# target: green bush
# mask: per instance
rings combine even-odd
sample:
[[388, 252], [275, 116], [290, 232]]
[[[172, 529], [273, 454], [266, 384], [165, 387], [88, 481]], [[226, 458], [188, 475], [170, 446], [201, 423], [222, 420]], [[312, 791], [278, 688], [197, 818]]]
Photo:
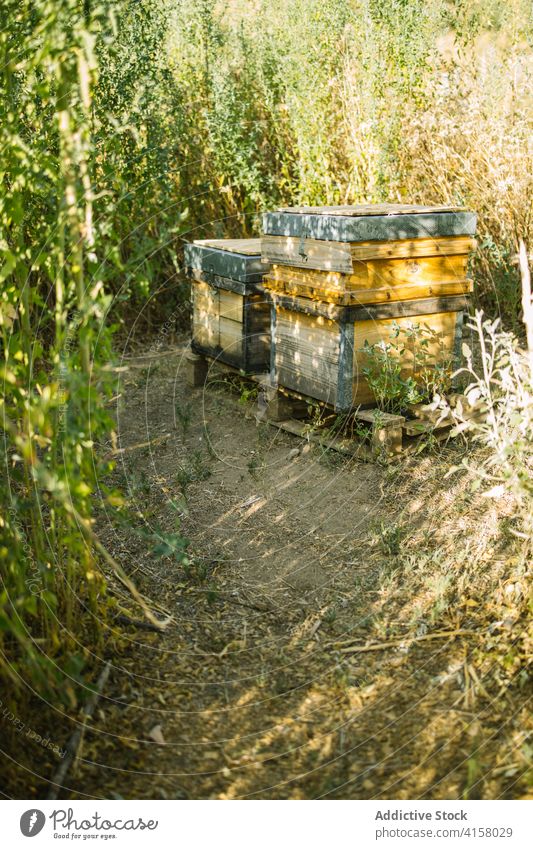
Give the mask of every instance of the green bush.
[[403, 414], [411, 404], [431, 402], [435, 396], [443, 395], [450, 389], [453, 367], [452, 359], [444, 348], [439, 334], [427, 325], [414, 323], [402, 327], [394, 321], [389, 337], [371, 345], [366, 341], [360, 351], [363, 361], [362, 372], [375, 398], [378, 408], [385, 412], [397, 414]]

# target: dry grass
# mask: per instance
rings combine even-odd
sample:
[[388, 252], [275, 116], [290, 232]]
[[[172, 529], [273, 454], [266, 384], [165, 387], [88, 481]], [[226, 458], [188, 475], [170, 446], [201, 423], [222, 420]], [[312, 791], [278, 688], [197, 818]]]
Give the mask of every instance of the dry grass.
[[[187, 433], [172, 428], [168, 388], [171, 378], [179, 400], [191, 397], [180, 377], [178, 361], [167, 355], [154, 375], [131, 374], [119, 434], [122, 447], [137, 446], [163, 429], [169, 435], [167, 443], [121, 455], [132, 505], [143, 525], [167, 527], [183, 494], [173, 466], [178, 444], [198, 447], [206, 424], [217, 456], [204, 455], [205, 474], [187, 483], [184, 531], [190, 538], [196, 567], [187, 575], [172, 562], [147, 556], [135, 527], [100, 527], [110, 549], [136, 577], [145, 592], [175, 614], [175, 623], [163, 636], [131, 630], [132, 647], [124, 646], [92, 728], [87, 731], [77, 771], [69, 777], [67, 796], [189, 798], [517, 798], [527, 794], [531, 773], [528, 661], [532, 652], [529, 609], [530, 551], [515, 534], [514, 503], [508, 495], [494, 502], [471, 490], [474, 475], [465, 470], [443, 482], [446, 471], [468, 453], [461, 440], [443, 450], [385, 468], [346, 461], [339, 467], [319, 463], [318, 447], [286, 465], [293, 439], [257, 429], [251, 409], [221, 385], [214, 385], [192, 409]], [[342, 651], [348, 641], [360, 645], [388, 644], [388, 649], [361, 654]], [[423, 635], [456, 630], [467, 632], [456, 639], [418, 640]], [[252, 476], [247, 467], [251, 447], [264, 460]], [[242, 510], [252, 492], [264, 495], [256, 510]], [[166, 744], [155, 745], [148, 733], [160, 723]]]

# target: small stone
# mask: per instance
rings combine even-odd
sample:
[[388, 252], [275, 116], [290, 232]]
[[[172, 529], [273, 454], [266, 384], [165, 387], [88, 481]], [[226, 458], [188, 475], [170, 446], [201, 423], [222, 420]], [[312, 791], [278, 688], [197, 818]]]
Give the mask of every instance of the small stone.
[[290, 450], [286, 458], [290, 461], [294, 460], [294, 459], [300, 455], [300, 449], [296, 448]]

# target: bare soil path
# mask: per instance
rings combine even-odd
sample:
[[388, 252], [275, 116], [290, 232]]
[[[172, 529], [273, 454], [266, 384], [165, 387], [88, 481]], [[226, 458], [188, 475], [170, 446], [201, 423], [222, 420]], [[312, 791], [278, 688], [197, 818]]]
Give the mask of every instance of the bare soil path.
[[[405, 534], [419, 534], [434, 546], [440, 530], [434, 497], [442, 497], [441, 473], [432, 457], [411, 461], [410, 469], [363, 464], [255, 422], [254, 405], [239, 388], [211, 372], [206, 389], [189, 390], [184, 380], [184, 344], [162, 355], [151, 353], [128, 360], [117, 415], [118, 452], [115, 479], [127, 491], [130, 520], [122, 526], [101, 520], [101, 538], [147, 596], [172, 614], [174, 620], [162, 635], [130, 626], [103, 699], [86, 734], [77, 767], [69, 775], [64, 797], [141, 798], [431, 798], [505, 794], [516, 782], [516, 770], [503, 784], [490, 776], [503, 757], [494, 741], [502, 734], [500, 721], [479, 693], [469, 702], [462, 671], [470, 646], [454, 638], [404, 643], [387, 649], [353, 654], [344, 650], [350, 641], [362, 646], [424, 634], [443, 618], [435, 606], [443, 594], [426, 580], [431, 565], [406, 567]], [[173, 554], [178, 526], [189, 542], [190, 564], [179, 564]], [[508, 731], [511, 736], [520, 725], [521, 706], [514, 707]], [[448, 629], [466, 626], [454, 611], [443, 624]], [[167, 549], [157, 548], [156, 534], [166, 539]]]

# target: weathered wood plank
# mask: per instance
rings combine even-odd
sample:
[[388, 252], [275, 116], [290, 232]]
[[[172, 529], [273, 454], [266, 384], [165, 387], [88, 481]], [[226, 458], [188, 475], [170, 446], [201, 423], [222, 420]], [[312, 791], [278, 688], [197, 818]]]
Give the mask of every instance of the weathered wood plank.
[[363, 321], [375, 319], [395, 318], [401, 316], [418, 316], [440, 312], [455, 312], [468, 308], [469, 302], [467, 295], [437, 297], [389, 303], [358, 306], [354, 305], [343, 306], [305, 298], [272, 292], [272, 297], [276, 310], [282, 309], [289, 312], [294, 312], [318, 319], [320, 317], [335, 322], [343, 320], [348, 321]]
[[454, 313], [467, 309], [469, 305], [468, 295], [454, 295], [439, 297], [429, 297], [425, 299], [402, 301], [384, 304], [379, 304], [364, 306], [346, 306], [348, 320], [361, 321], [371, 320], [376, 321], [382, 319], [406, 317], [416, 319], [420, 317], [440, 313]]
[[195, 240], [194, 244], [228, 252], [241, 254], [247, 256], [258, 256], [261, 252], [261, 238], [251, 238], [249, 239], [221, 239]]
[[[189, 273], [193, 271], [201, 272], [205, 275], [219, 276], [242, 282], [261, 282], [262, 276], [265, 269], [260, 256], [259, 243], [255, 255], [236, 252], [234, 248], [230, 250], [213, 247], [208, 242], [185, 243], [184, 251], [184, 260], [185, 266]], [[239, 240], [232, 240], [233, 244]]]
[[305, 345], [301, 342], [296, 342], [281, 331], [276, 328], [276, 363], [282, 360], [287, 363], [291, 363], [296, 366], [301, 365], [302, 369], [307, 364], [310, 370], [318, 368], [317, 363], [322, 363], [324, 369], [329, 368], [331, 363], [335, 368], [338, 363], [338, 352], [329, 352], [323, 348], [319, 350], [310, 345]]
[[219, 316], [227, 318], [242, 323], [243, 319], [243, 296], [233, 292], [220, 289], [219, 292]]
[[391, 259], [461, 255], [467, 255], [476, 247], [476, 240], [469, 236], [459, 236], [383, 241], [366, 241], [354, 243], [268, 235], [263, 235], [261, 242], [261, 251], [266, 273], [269, 263], [281, 264], [304, 268], [352, 274], [355, 262], [376, 259]]
[[341, 242], [328, 242], [311, 239], [305, 239], [277, 236], [264, 235], [261, 240], [261, 250], [262, 258], [265, 264], [265, 273], [268, 269], [268, 263], [286, 264], [299, 267], [338, 271], [346, 273], [351, 273], [353, 269], [352, 253], [350, 244]]
[[276, 315], [276, 345], [286, 345], [320, 358], [337, 360], [339, 352], [339, 339], [338, 324], [329, 321], [320, 316], [316, 317], [303, 314], [292, 314], [285, 310], [280, 310]]
[[275, 331], [275, 346], [274, 369], [280, 384], [296, 391], [334, 404], [337, 396], [338, 368], [340, 342], [338, 325], [319, 316], [292, 313], [284, 310], [276, 312]]
[[294, 390], [303, 394], [311, 398], [315, 398], [331, 405], [334, 406], [336, 402], [337, 390], [337, 385], [322, 379], [315, 375], [310, 376], [299, 371], [289, 369], [284, 366], [277, 366], [276, 371], [276, 379], [281, 386]]
[[[282, 371], [290, 372], [295, 375], [299, 375], [308, 380], [311, 386], [315, 383], [330, 387], [334, 387], [337, 392], [338, 376], [338, 363], [328, 362], [305, 356], [302, 356], [295, 360], [292, 355], [278, 349], [276, 357], [276, 367], [278, 374]], [[313, 398], [313, 392], [309, 393]]]
[[466, 207], [454, 205], [441, 205], [433, 206], [414, 204], [382, 203], [373, 203], [373, 204], [306, 206], [280, 207], [279, 212], [295, 214], [308, 214], [329, 216], [334, 215], [354, 217], [365, 216], [383, 216], [430, 213], [435, 214], [445, 212], [460, 212], [467, 211]]
[[473, 291], [473, 282], [467, 279], [453, 282], [398, 284], [394, 286], [384, 286], [373, 289], [361, 289], [357, 291], [341, 291], [333, 289], [309, 286], [289, 279], [285, 280], [277, 279], [268, 276], [266, 280], [266, 284], [270, 290], [298, 297], [302, 297], [340, 305], [359, 305], [389, 303], [397, 301], [412, 300], [435, 297], [440, 297], [458, 294], [467, 294]]
[[232, 340], [242, 340], [242, 331], [243, 329], [242, 322], [227, 318], [221, 315], [219, 319], [220, 327], [220, 334]]

